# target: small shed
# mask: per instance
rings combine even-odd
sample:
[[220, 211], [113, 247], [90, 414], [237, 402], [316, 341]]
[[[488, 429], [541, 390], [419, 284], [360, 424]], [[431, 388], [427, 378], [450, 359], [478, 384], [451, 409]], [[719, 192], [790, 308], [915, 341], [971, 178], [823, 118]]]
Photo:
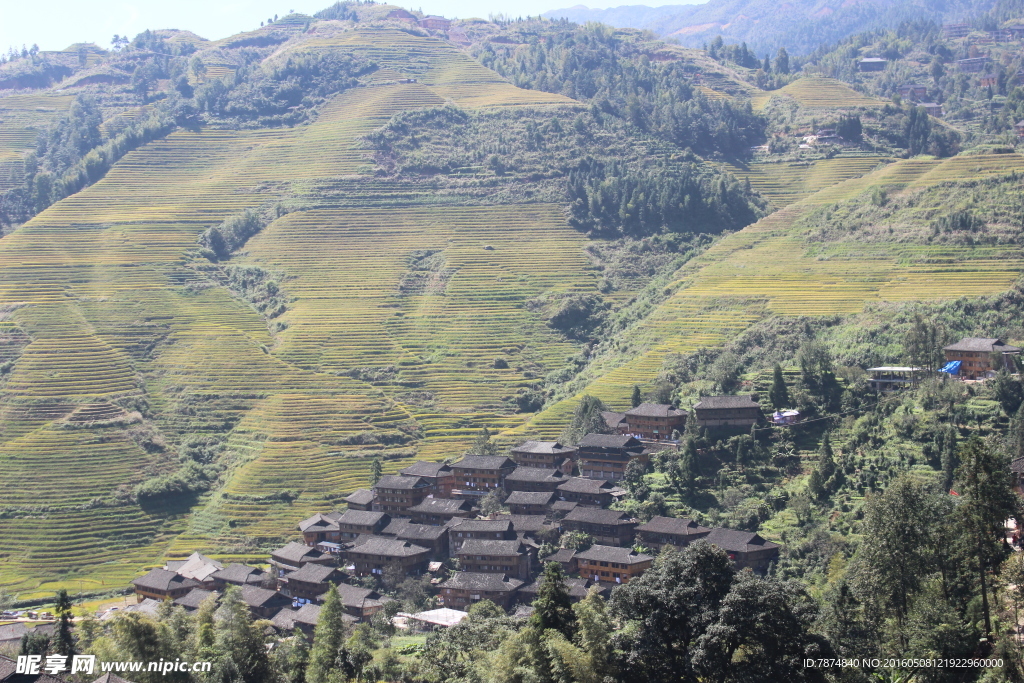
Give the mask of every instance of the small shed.
[[887, 63], [887, 60], [883, 58], [862, 58], [858, 63], [858, 68], [860, 72], [873, 72], [884, 71]]
[[468, 612], [447, 608], [440, 608], [421, 612], [410, 615], [407, 618], [412, 625], [421, 629], [431, 631], [437, 628], [447, 628], [456, 625], [468, 617]]
[[922, 368], [895, 366], [881, 366], [867, 369], [870, 375], [869, 384], [874, 390], [886, 392], [906, 388], [916, 385], [918, 372], [919, 374]]

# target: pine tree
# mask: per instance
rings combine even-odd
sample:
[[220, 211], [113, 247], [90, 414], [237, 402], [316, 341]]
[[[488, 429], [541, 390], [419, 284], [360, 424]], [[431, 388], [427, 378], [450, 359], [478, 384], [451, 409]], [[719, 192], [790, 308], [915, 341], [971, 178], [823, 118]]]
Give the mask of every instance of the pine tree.
[[72, 612], [73, 604], [66, 590], [62, 589], [57, 592], [54, 612], [59, 622], [55, 633], [53, 646], [57, 653], [67, 656], [75, 655], [75, 642], [71, 630], [72, 623], [74, 618]]
[[379, 458], [375, 458], [372, 462], [371, 469], [371, 484], [375, 485], [379, 482], [382, 477], [382, 466], [381, 462]]
[[344, 611], [336, 585], [332, 585], [328, 591], [321, 609], [315, 629], [313, 645], [310, 651], [306, 679], [307, 683], [328, 683], [331, 673], [335, 668], [335, 662], [345, 644], [345, 624], [343, 619]]
[[633, 385], [631, 399], [631, 406], [634, 408], [638, 407], [642, 402], [641, 392], [638, 385]]
[[769, 399], [774, 409], [779, 410], [786, 408], [790, 405], [790, 399], [781, 366], [776, 364], [773, 371], [773, 382], [769, 394]]
[[550, 562], [545, 567], [537, 597], [532, 604], [535, 610], [530, 619], [530, 625], [541, 632], [551, 628], [563, 634], [567, 639], [573, 639], [576, 627], [576, 616], [572, 608], [572, 603], [561, 565], [555, 562]]

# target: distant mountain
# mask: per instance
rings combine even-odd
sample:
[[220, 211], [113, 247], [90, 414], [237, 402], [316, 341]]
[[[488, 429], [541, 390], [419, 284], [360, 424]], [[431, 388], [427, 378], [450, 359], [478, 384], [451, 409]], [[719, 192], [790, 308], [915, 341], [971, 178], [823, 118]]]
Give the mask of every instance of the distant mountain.
[[990, 10], [994, 0], [711, 0], [703, 4], [681, 4], [653, 8], [644, 6], [625, 6], [601, 10], [580, 6], [547, 12], [544, 17], [565, 18], [575, 22], [600, 21], [614, 26], [649, 29], [661, 36], [674, 39], [687, 46], [700, 47], [720, 34], [727, 43], [744, 42], [758, 54], [773, 52], [782, 46], [794, 54], [808, 53], [824, 43], [832, 43], [862, 31], [883, 27], [894, 27], [903, 21], [933, 21], [940, 23], [965, 19]]

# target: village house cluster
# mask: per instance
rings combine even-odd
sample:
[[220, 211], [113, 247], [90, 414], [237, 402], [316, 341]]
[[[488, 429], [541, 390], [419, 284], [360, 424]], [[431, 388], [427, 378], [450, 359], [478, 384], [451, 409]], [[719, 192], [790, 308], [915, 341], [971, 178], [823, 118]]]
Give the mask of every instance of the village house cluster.
[[[281, 630], [298, 628], [311, 634], [322, 602], [331, 585], [337, 586], [349, 620], [366, 621], [391, 598], [354, 584], [362, 577], [375, 576], [395, 581], [427, 575], [444, 610], [462, 610], [485, 598], [506, 609], [532, 602], [539, 588], [538, 576], [546, 562], [558, 562], [566, 572], [573, 597], [580, 600], [593, 585], [606, 592], [635, 578], [651, 567], [655, 553], [667, 545], [680, 549], [702, 538], [724, 549], [738, 568], [762, 573], [778, 558], [779, 546], [751, 532], [703, 527], [687, 518], [656, 517], [645, 524], [610, 506], [628, 494], [618, 485], [631, 461], [644, 462], [675, 432], [685, 428], [687, 413], [668, 405], [644, 404], [624, 413], [606, 413], [603, 418], [618, 434], [588, 434], [575, 445], [530, 440], [511, 449], [509, 456], [467, 455], [455, 462], [416, 462], [392, 475], [383, 475], [371, 489], [359, 489], [347, 497], [345, 511], [319, 513], [297, 524], [303, 542], [291, 542], [270, 554], [268, 571], [240, 564], [224, 565], [199, 553], [153, 570], [133, 582], [141, 608], [169, 599], [191, 611], [230, 584], [237, 586], [255, 616], [269, 619]], [[694, 411], [701, 426], [749, 426], [763, 418], [755, 400], [749, 397], [705, 397]], [[555, 544], [568, 531], [588, 535], [594, 542], [582, 550], [562, 549], [540, 558], [544, 543]], [[481, 499], [499, 491], [509, 512], [481, 515]]]

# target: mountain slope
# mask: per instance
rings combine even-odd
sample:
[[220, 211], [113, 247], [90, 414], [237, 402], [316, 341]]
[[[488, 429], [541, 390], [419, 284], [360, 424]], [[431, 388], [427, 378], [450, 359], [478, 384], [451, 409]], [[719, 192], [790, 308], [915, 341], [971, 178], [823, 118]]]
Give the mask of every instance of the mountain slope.
[[904, 21], [954, 21], [986, 10], [994, 3], [988, 0], [902, 0], [895, 2], [872, 0], [849, 2], [842, 0], [791, 0], [781, 3], [771, 0], [711, 0], [703, 4], [658, 7], [626, 6], [600, 10], [577, 7], [546, 12], [543, 16], [554, 19], [565, 18], [575, 22], [598, 21], [615, 26], [650, 29], [660, 36], [675, 39], [685, 46], [700, 47], [721, 35], [727, 44], [744, 42], [759, 55], [772, 53], [782, 46], [795, 55], [807, 53], [823, 44], [835, 42], [855, 33], [874, 28], [895, 26]]

